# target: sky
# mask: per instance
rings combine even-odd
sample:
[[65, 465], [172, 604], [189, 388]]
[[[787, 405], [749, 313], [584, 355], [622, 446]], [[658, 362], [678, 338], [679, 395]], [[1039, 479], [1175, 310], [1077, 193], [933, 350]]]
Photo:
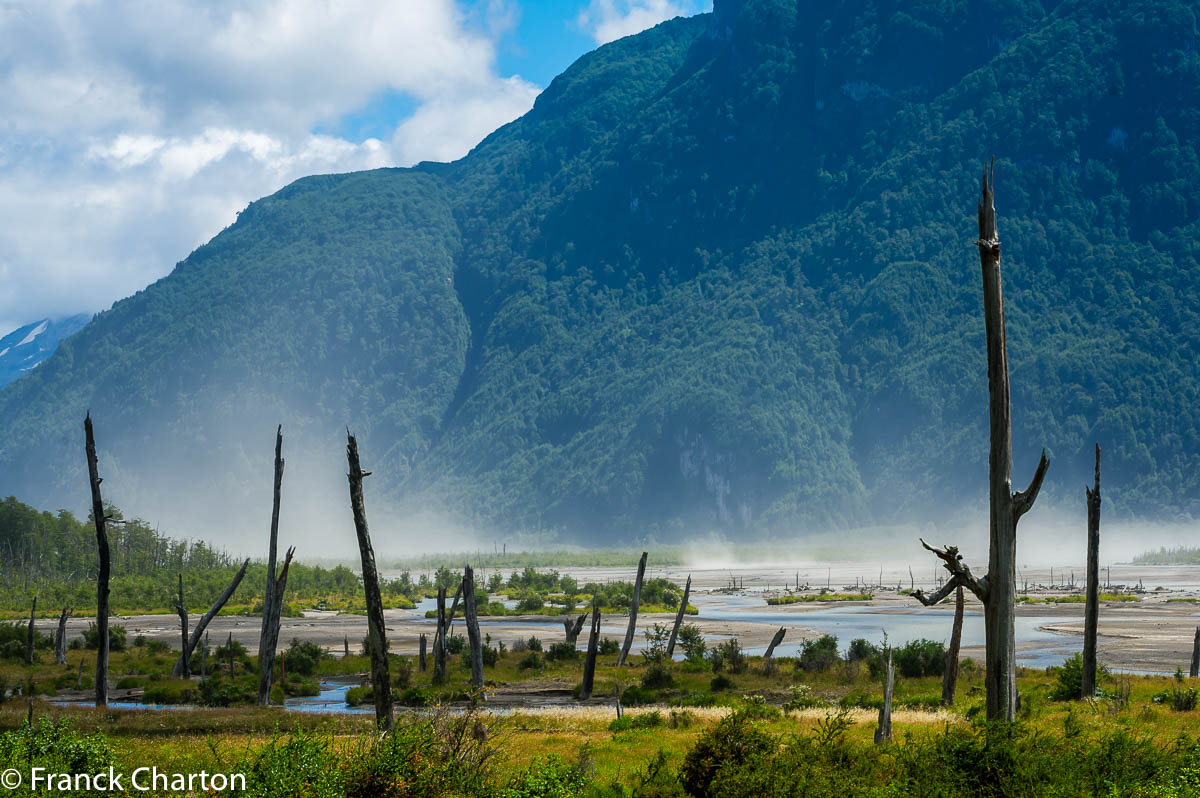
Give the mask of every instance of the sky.
[[303, 176], [460, 158], [491, 131], [525, 113], [543, 88], [582, 53], [676, 16], [708, 12], [712, 0], [0, 0], [0, 336], [27, 322], [104, 309], [169, 273], [176, 263], [228, 225], [247, 204]]

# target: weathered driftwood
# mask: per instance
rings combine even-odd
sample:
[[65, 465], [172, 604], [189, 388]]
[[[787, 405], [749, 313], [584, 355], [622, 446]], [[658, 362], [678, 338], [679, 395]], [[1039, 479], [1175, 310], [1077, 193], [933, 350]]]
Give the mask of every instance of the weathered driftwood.
[[960, 586], [972, 591], [984, 605], [985, 627], [985, 679], [988, 719], [1015, 720], [1017, 708], [1014, 615], [1015, 593], [1016, 529], [1019, 519], [1034, 506], [1049, 464], [1044, 449], [1030, 485], [1023, 491], [1011, 491], [1012, 444], [1010, 394], [1000, 262], [1000, 245], [997, 231], [991, 165], [984, 173], [978, 212], [979, 240], [975, 242], [980, 254], [988, 367], [990, 440], [989, 473], [990, 535], [988, 574], [976, 579], [953, 546], [937, 549], [921, 541], [924, 546], [940, 558], [951, 577], [931, 596], [918, 591], [913, 595], [927, 605], [936, 604]]
[[685, 588], [669, 639], [667, 649], [667, 655], [668, 659], [673, 657], [678, 635], [686, 612], [686, 608], [690, 597], [691, 575], [689, 574], [685, 586]]
[[190, 678], [190, 668], [187, 657], [188, 649], [188, 615], [185, 603], [182, 575], [181, 571], [178, 575], [178, 593], [175, 608], [180, 619], [181, 633], [181, 655], [177, 665], [180, 670], [180, 675], [184, 678]]
[[173, 669], [172, 675], [177, 677], [186, 675], [185, 665], [190, 662], [191, 657], [200, 640], [201, 634], [206, 635], [206, 628], [212, 620], [216, 616], [236, 590], [246, 573], [250, 561], [247, 557], [230, 583], [205, 614], [198, 622], [185, 641], [185, 648]]
[[582, 682], [579, 696], [579, 700], [587, 700], [591, 697], [594, 686], [594, 679], [600, 629], [600, 614], [598, 600], [594, 595], [592, 604], [590, 628]]
[[892, 741], [892, 732], [891, 715], [894, 680], [894, 669], [891, 652], [889, 649], [885, 677], [883, 702], [879, 710], [878, 725], [874, 735], [874, 741], [877, 745]]
[[97, 576], [97, 657], [95, 687], [95, 706], [100, 707], [107, 706], [108, 694], [107, 683], [109, 652], [109, 637], [108, 626], [111, 564], [109, 543], [106, 528], [106, 520], [100, 488], [102, 480], [98, 475], [98, 464], [90, 411], [85, 418], [85, 445], [89, 471], [94, 522], [96, 530], [99, 559], [99, 568]]
[[425, 633], [421, 633], [419, 636], [419, 672], [425, 672], [427, 668], [427, 637]]
[[949, 646], [946, 652], [945, 657], [942, 692], [942, 705], [951, 707], [954, 703], [957, 681], [959, 657], [964, 611], [964, 592], [961, 586], [956, 589], [955, 612]]
[[482, 642], [478, 623], [473, 569], [468, 564], [464, 569], [462, 585], [465, 621], [467, 630], [471, 668], [471, 685], [476, 690], [482, 689], [484, 683]]
[[350, 498], [360, 553], [368, 619], [368, 633], [372, 671], [372, 689], [378, 725], [389, 730], [393, 727], [393, 706], [387, 654], [387, 643], [381, 596], [373, 549], [370, 539], [363, 496], [362, 479], [371, 473], [361, 470], [356, 438], [347, 431], [348, 475]]
[[1096, 444], [1095, 455], [1094, 488], [1084, 487], [1087, 506], [1087, 576], [1084, 629], [1083, 668], [1081, 689], [1082, 699], [1095, 697], [1097, 662], [1097, 643], [1099, 600], [1099, 558], [1101, 498], [1100, 487], [1100, 446]]
[[648, 553], [643, 552], [639, 561], [633, 595], [627, 631], [617, 663], [618, 667], [624, 665], [633, 643], [636, 632], [636, 623]]
[[26, 663], [32, 665], [34, 661], [35, 618], [36, 614], [37, 596], [35, 595], [32, 599], [30, 616], [27, 629], [26, 642]]
[[785, 635], [785, 627], [781, 627], [774, 635], [764, 655], [764, 659], [770, 659], [773, 655], [774, 650], [782, 641]]
[[275, 648], [271, 643], [271, 635], [274, 622], [273, 602], [276, 592], [276, 565], [281, 497], [281, 488], [285, 462], [282, 456], [282, 427], [278, 424], [275, 451], [272, 514], [270, 527], [266, 582], [263, 601], [263, 609], [258, 656], [259, 673], [258, 704], [263, 707], [268, 705], [272, 677]]
[[444, 587], [439, 587], [436, 601], [437, 613], [437, 626], [433, 645], [434, 661], [433, 684], [440, 684], [444, 682], [446, 677], [446, 648], [444, 644], [446, 623], [446, 592]]
[[66, 627], [67, 621], [72, 613], [71, 609], [64, 607], [61, 612], [58, 621], [55, 639], [56, 659], [56, 665], [62, 665], [66, 664]]

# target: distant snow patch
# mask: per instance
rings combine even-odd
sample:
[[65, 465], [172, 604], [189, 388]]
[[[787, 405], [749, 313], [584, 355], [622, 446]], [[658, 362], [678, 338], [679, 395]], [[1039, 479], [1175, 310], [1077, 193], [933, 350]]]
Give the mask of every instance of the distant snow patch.
[[48, 320], [43, 320], [39, 325], [28, 334], [24, 339], [19, 342], [16, 346], [20, 347], [32, 342], [36, 337], [44, 332], [48, 325]]

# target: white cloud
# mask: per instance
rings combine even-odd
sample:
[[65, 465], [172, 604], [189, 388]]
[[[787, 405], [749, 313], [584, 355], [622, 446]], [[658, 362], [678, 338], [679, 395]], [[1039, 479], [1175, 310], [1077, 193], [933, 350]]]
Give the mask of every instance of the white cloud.
[[[245, 204], [305, 175], [457, 158], [495, 128], [530, 108], [539, 88], [517, 78], [496, 74], [496, 41], [518, 18], [509, 0], [491, 0], [466, 11], [453, 0], [237, 0], [215, 4], [197, 0], [0, 0], [0, 318], [16, 323], [45, 316], [97, 310], [163, 276], [173, 264], [232, 221]], [[386, 140], [354, 141], [320, 133], [386, 91], [412, 98], [416, 111]]]
[[674, 17], [692, 15], [711, 9], [711, 0], [592, 0], [578, 16], [576, 22], [579, 28], [593, 37], [597, 44], [604, 44], [639, 32]]

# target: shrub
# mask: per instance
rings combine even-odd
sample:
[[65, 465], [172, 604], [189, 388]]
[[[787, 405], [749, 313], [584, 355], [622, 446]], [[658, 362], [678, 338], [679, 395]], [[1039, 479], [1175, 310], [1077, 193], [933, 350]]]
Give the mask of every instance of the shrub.
[[450, 634], [446, 640], [446, 647], [448, 654], [454, 655], [462, 652], [466, 646], [466, 641], [463, 635]]
[[669, 666], [664, 662], [659, 661], [651, 664], [642, 675], [641, 682], [641, 687], [649, 689], [659, 689], [672, 687], [675, 683]]
[[557, 755], [552, 754], [543, 759], [538, 759], [533, 762], [523, 771], [512, 778], [501, 794], [506, 798], [571, 798], [582, 793], [588, 782], [589, 773], [579, 765], [571, 765], [562, 761]]
[[904, 646], [892, 650], [894, 666], [899, 674], [908, 678], [940, 675], [944, 672], [946, 651], [943, 643], [924, 639], [918, 639], [907, 642]]
[[730, 689], [734, 686], [733, 681], [727, 676], [723, 674], [716, 674], [710, 681], [710, 690], [714, 692], [718, 692]]
[[[118, 765], [115, 753], [108, 741], [102, 734], [85, 735], [75, 730], [66, 718], [55, 721], [43, 716], [34, 726], [22, 725], [14, 730], [0, 734], [0, 762], [7, 767], [17, 765], [28, 774], [30, 768], [39, 767], [50, 773], [97, 773]], [[18, 795], [34, 795], [32, 791], [17, 791]], [[75, 793], [80, 794], [98, 795], [101, 793]]]
[[326, 655], [325, 651], [318, 645], [310, 641], [303, 641], [293, 638], [290, 646], [283, 655], [285, 669], [289, 673], [294, 673], [306, 676], [312, 676], [316, 671], [319, 663]]
[[553, 661], [560, 661], [577, 660], [579, 657], [579, 652], [574, 644], [568, 643], [565, 641], [560, 641], [552, 644], [546, 654], [547, 659]]
[[657, 702], [658, 698], [656, 691], [638, 687], [628, 687], [622, 694], [620, 698], [622, 704], [628, 706], [634, 706], [652, 704]]
[[704, 661], [707, 651], [707, 645], [703, 633], [698, 625], [691, 623], [681, 625], [678, 635], [678, 641], [684, 652], [686, 661], [693, 663]]
[[355, 707], [362, 705], [364, 702], [371, 701], [373, 695], [372, 688], [368, 686], [358, 686], [347, 689], [345, 696], [346, 706]]
[[[126, 647], [126, 630], [125, 626], [109, 624], [108, 628], [109, 644], [109, 650], [113, 652], [123, 651]], [[86, 648], [93, 650], [98, 650], [98, 630], [97, 625], [93, 620], [85, 630], [83, 637]]]
[[638, 714], [626, 714], [619, 718], [615, 719], [610, 723], [609, 730], [615, 732], [631, 730], [655, 728], [663, 726], [665, 722], [661, 713], [657, 710]]
[[723, 719], [711, 729], [703, 733], [686, 756], [679, 772], [679, 779], [688, 794], [697, 798], [711, 798], [710, 788], [722, 768], [736, 767], [748, 762], [767, 759], [774, 753], [776, 746], [775, 740], [768, 734], [756, 728], [742, 712], [735, 712]]
[[521, 598], [516, 607], [516, 611], [519, 613], [529, 614], [541, 612], [544, 607], [544, 603], [541, 597], [535, 594], [530, 594]]
[[868, 660], [880, 652], [879, 648], [863, 638], [857, 638], [851, 641], [846, 653], [846, 660], [854, 662]]
[[616, 641], [609, 638], [602, 638], [599, 642], [598, 651], [598, 655], [611, 655], [618, 654], [620, 650], [620, 646]]
[[743, 673], [747, 667], [747, 662], [737, 637], [733, 637], [718, 644], [708, 653], [714, 673], [719, 673], [723, 670], [727, 670], [731, 673], [736, 674]]
[[828, 670], [838, 661], [837, 640], [836, 636], [824, 635], [817, 639], [803, 641], [799, 656], [796, 661], [796, 667], [811, 672]]
[[408, 686], [411, 680], [412, 674], [412, 661], [408, 658], [393, 655], [389, 657], [389, 671], [392, 688], [404, 688]]
[[659, 663], [666, 659], [666, 652], [671, 630], [662, 624], [655, 623], [652, 627], [644, 630], [647, 643], [642, 652], [643, 659], [651, 663]]
[[[1076, 653], [1065, 660], [1063, 664], [1054, 670], [1055, 684], [1049, 694], [1049, 698], [1056, 701], [1077, 700], [1082, 697], [1083, 661], [1081, 653]], [[1108, 678], [1108, 671], [1105, 666], [1097, 664], [1097, 681]]]
[[[543, 645], [539, 638], [535, 636], [530, 636], [526, 642], [525, 640], [525, 646], [528, 650], [538, 652], [543, 651]], [[514, 651], [517, 650], [514, 646]]]
[[797, 685], [789, 688], [791, 695], [789, 699], [784, 706], [784, 711], [795, 711], [803, 709], [825, 706], [826, 702], [814, 695], [809, 685]]
[[429, 705], [430, 701], [426, 693], [418, 688], [414, 687], [409, 687], [396, 696], [396, 702], [404, 706], [413, 707], [425, 707]]

